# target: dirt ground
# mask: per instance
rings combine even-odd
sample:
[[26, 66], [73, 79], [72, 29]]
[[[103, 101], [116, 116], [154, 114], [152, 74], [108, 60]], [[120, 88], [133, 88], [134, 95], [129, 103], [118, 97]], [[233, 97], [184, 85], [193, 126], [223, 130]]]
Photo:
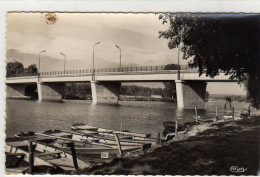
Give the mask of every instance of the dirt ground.
[[[126, 157], [122, 159], [116, 159], [110, 163], [87, 170], [77, 171], [76, 174], [89, 174], [110, 175], [114, 174], [129, 175], [256, 175], [260, 173], [260, 145], [260, 116], [255, 116], [249, 119], [239, 120], [228, 122], [218, 122], [208, 127], [202, 126], [193, 127], [188, 134], [179, 136], [179, 138], [136, 157]], [[201, 130], [205, 128], [202, 132], [197, 130]]]

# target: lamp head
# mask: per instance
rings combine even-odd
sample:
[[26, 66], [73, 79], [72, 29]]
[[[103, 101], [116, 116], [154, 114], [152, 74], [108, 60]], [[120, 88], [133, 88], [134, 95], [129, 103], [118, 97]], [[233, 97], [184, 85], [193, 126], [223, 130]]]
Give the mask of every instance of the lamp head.
[[117, 45], [115, 45], [117, 48], [121, 50], [121, 48]]

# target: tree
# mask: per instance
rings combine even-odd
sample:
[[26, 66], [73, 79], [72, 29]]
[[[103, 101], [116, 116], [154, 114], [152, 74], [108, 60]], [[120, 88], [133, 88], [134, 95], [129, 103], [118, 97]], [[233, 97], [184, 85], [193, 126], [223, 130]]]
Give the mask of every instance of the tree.
[[[163, 95], [163, 97], [174, 98], [178, 97], [176, 95], [176, 87], [175, 82], [163, 82], [163, 83], [165, 87]], [[167, 64], [164, 68], [164, 70], [176, 70], [178, 69], [178, 65], [172, 64]]]
[[170, 22], [169, 23], [169, 29], [164, 31], [159, 31], [159, 37], [165, 38], [169, 40], [168, 45], [169, 49], [180, 47], [183, 54], [183, 59], [190, 59], [189, 66], [194, 68], [198, 67], [200, 76], [204, 73], [209, 77], [213, 77], [219, 74], [219, 72], [223, 72], [227, 75], [230, 75], [230, 79], [237, 79], [238, 82], [245, 81], [247, 90], [247, 96], [250, 101], [252, 106], [258, 109], [260, 108], [260, 54], [260, 15], [254, 14], [160, 14], [159, 19], [163, 20], [163, 24]]
[[16, 62], [11, 62], [7, 63], [6, 68], [7, 75], [19, 74], [24, 73], [24, 67], [22, 63], [15, 61]]
[[36, 64], [31, 64], [33, 65], [28, 66], [28, 68], [26, 68], [28, 73], [37, 73], [38, 69], [37, 70]]

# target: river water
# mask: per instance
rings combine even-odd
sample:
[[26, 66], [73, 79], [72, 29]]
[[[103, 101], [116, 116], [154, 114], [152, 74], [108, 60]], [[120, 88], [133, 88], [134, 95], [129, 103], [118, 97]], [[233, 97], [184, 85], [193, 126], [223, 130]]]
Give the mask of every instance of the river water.
[[[75, 123], [83, 123], [99, 127], [110, 129], [119, 130], [121, 122], [123, 123], [123, 129], [135, 132], [146, 133], [150, 133], [155, 137], [158, 133], [162, 133], [163, 129], [163, 122], [168, 121], [173, 121], [177, 116], [181, 117], [184, 122], [193, 120], [193, 116], [195, 115], [195, 111], [186, 109], [182, 110], [177, 108], [177, 104], [168, 102], [124, 101], [121, 102], [117, 105], [109, 105], [101, 104], [93, 105], [91, 101], [81, 100], [74, 100], [59, 102], [40, 102], [32, 100], [24, 100], [6, 99], [6, 136], [10, 137], [18, 133], [32, 131], [39, 132], [51, 129], [55, 129], [70, 130], [70, 126]], [[224, 111], [224, 100], [220, 100], [216, 101], [210, 101], [205, 104], [205, 110], [198, 110], [198, 116], [215, 116], [215, 110], [217, 105], [221, 116]], [[249, 105], [245, 103], [233, 102], [232, 105], [237, 113]]]

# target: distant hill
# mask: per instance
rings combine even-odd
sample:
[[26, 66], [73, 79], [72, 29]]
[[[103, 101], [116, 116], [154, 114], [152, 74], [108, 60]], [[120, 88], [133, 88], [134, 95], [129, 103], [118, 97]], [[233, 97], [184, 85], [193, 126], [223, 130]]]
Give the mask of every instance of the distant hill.
[[[13, 62], [13, 58], [17, 61], [22, 63], [25, 67], [27, 67], [32, 64], [36, 64], [38, 68], [39, 58], [38, 54], [24, 53], [17, 50], [11, 49], [9, 49], [6, 56], [7, 58], [6, 62]], [[43, 53], [41, 56], [41, 71], [43, 72], [58, 71], [62, 71], [64, 67], [64, 61], [63, 57], [59, 58], [55, 58], [48, 56]], [[92, 58], [84, 59], [86, 60], [76, 59], [72, 59], [67, 56], [66, 66], [66, 70], [76, 70], [91, 69], [93, 60]], [[116, 68], [120, 65], [117, 63], [110, 61], [105, 60], [101, 58], [95, 57], [95, 68]], [[132, 63], [131, 67], [132, 66], [139, 66], [136, 64]]]

